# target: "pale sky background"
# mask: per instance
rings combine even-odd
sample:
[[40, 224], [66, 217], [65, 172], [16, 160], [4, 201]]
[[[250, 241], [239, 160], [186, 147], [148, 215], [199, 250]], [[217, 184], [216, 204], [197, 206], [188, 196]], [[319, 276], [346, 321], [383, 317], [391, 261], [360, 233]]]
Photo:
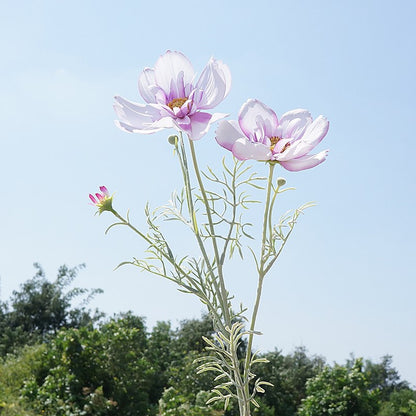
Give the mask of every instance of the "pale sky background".
[[[322, 354], [330, 362], [344, 362], [350, 353], [375, 360], [390, 353], [403, 378], [416, 385], [415, 167], [415, 33], [416, 2], [410, 1], [247, 1], [69, 1], [1, 1], [0, 26], [0, 86], [0, 164], [1, 198], [0, 255], [1, 299], [6, 300], [19, 284], [34, 275], [33, 262], [40, 262], [52, 280], [59, 266], [87, 263], [75, 285], [105, 289], [93, 304], [108, 313], [130, 310], [147, 318], [149, 329], [159, 320], [170, 320], [175, 327], [181, 319], [198, 318], [203, 309], [195, 298], [179, 293], [173, 285], [128, 267], [113, 271], [118, 262], [141, 256], [146, 246], [126, 229], [116, 229], [105, 237], [104, 230], [112, 221], [111, 215], [94, 216], [94, 208], [88, 204], [88, 194], [104, 184], [117, 195], [115, 205], [123, 214], [129, 207], [134, 222], [145, 231], [143, 209], [147, 200], [155, 207], [168, 201], [172, 190], [181, 188], [179, 168], [166, 139], [170, 131], [148, 136], [130, 135], [115, 128], [112, 103], [115, 93], [141, 103], [137, 88], [137, 76], [146, 65], [152, 67], [159, 55], [170, 49], [185, 52], [199, 73], [212, 55], [228, 64], [234, 81], [230, 95], [217, 109], [235, 118], [242, 103], [249, 98], [258, 98], [281, 114], [293, 108], [308, 108], [315, 117], [323, 113], [330, 121], [330, 131], [318, 150], [331, 149], [327, 162], [312, 170], [296, 173], [278, 170], [297, 191], [281, 197], [280, 212], [312, 199], [320, 204], [304, 214], [280, 261], [267, 280], [257, 328], [265, 334], [255, 341], [264, 352], [279, 348], [286, 353], [303, 344], [311, 354]], [[235, 262], [227, 269], [229, 288], [244, 305], [251, 307], [256, 283], [248, 255], [244, 264]], [[201, 166], [216, 165], [227, 152], [216, 145], [212, 130], [197, 146]], [[184, 254], [194, 250], [193, 240], [177, 242]], [[266, 167], [259, 162], [255, 170], [266, 175]]]

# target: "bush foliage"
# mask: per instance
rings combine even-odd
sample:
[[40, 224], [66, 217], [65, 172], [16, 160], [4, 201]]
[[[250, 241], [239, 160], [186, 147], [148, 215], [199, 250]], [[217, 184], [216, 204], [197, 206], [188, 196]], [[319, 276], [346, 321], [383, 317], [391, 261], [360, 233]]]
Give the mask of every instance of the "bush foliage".
[[[211, 373], [196, 374], [197, 360], [206, 353], [202, 337], [212, 337], [214, 331], [209, 317], [182, 321], [178, 329], [172, 329], [170, 322], [160, 322], [148, 333], [144, 318], [126, 312], [105, 320], [103, 314], [80, 307], [72, 307], [72, 299], [81, 296], [87, 301], [100, 290], [68, 289], [80, 268], [61, 267], [54, 282], [48, 282], [40, 266], [36, 265], [37, 271], [35, 277], [24, 283], [12, 296], [8, 303], [0, 301], [0, 416], [69, 416], [132, 415], [189, 416], [238, 416], [238, 406], [232, 403], [225, 411], [220, 404], [206, 405], [213, 383]], [[259, 407], [252, 412], [254, 416], [416, 416], [416, 392], [399, 375], [392, 365], [392, 356], [386, 356], [376, 363], [359, 359], [348, 359], [344, 365], [328, 365], [322, 357], [308, 355], [305, 348], [297, 348], [293, 353], [286, 355], [277, 350], [263, 354], [269, 363], [260, 363], [253, 369], [257, 375], [273, 384], [259, 399]], [[239, 348], [246, 348], [243, 342]]]

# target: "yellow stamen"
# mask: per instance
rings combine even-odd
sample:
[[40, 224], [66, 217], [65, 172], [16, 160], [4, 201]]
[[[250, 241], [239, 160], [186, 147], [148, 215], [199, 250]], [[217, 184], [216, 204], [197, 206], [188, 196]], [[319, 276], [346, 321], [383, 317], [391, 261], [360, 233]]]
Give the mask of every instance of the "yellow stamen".
[[188, 98], [186, 97], [182, 98], [176, 98], [170, 101], [167, 105], [173, 110], [174, 106], [175, 107], [181, 108], [183, 104], [187, 101]]
[[[276, 144], [282, 139], [276, 136], [274, 136], [269, 138], [271, 143], [271, 144], [270, 148], [272, 152], [273, 151], [276, 145]], [[288, 143], [285, 144], [280, 152], [281, 153], [283, 153], [290, 145], [289, 141]]]
[[280, 139], [279, 137], [275, 136], [271, 137], [270, 136], [270, 140], [271, 144], [270, 149], [273, 151], [274, 148], [277, 143]]

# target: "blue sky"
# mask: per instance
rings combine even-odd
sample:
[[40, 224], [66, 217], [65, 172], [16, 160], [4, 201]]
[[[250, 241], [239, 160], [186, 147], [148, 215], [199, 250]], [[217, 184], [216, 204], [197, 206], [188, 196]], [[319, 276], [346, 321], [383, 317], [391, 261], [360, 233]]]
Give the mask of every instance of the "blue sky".
[[[234, 80], [231, 93], [218, 109], [235, 118], [242, 103], [249, 98], [258, 98], [281, 114], [293, 108], [308, 108], [315, 117], [323, 113], [330, 121], [330, 131], [319, 149], [330, 148], [329, 160], [315, 169], [297, 173], [278, 170], [297, 191], [282, 196], [279, 208], [283, 211], [311, 200], [319, 202], [303, 216], [280, 261], [267, 280], [257, 328], [265, 334], [255, 341], [263, 351], [277, 347], [287, 353], [300, 344], [332, 361], [343, 362], [351, 353], [376, 360], [384, 354], [391, 354], [402, 376], [416, 385], [416, 310], [415, 235], [414, 110], [416, 61], [414, 53], [416, 3], [407, 0], [394, 5], [388, 1], [256, 1], [224, 2], [217, 0], [208, 2], [80, 1], [65, 2], [45, 1], [3, 2], [0, 20], [0, 123], [0, 177], [2, 189], [0, 247], [1, 299], [5, 299], [34, 273], [32, 262], [40, 262], [51, 279], [60, 265], [88, 264], [75, 283], [85, 287], [102, 287], [105, 292], [93, 304], [110, 313], [129, 309], [147, 318], [149, 328], [158, 320], [170, 320], [174, 326], [182, 319], [199, 317], [202, 308], [195, 299], [180, 293], [173, 286], [129, 267], [113, 271], [116, 264], [142, 254], [146, 246], [123, 228], [104, 236], [104, 229], [112, 222], [109, 216], [94, 217], [94, 208], [88, 205], [88, 194], [104, 183], [116, 196], [116, 205], [122, 213], [129, 209], [137, 226], [144, 228], [143, 208], [147, 200], [154, 206], [166, 203], [172, 190], [181, 188], [178, 167], [164, 132], [149, 136], [131, 135], [118, 131], [113, 122], [112, 97], [117, 94], [138, 102], [137, 79], [142, 67], [153, 66], [158, 56], [168, 49], [184, 51], [199, 73], [212, 55], [229, 65]], [[229, 287], [244, 304], [251, 307], [254, 295], [255, 281], [248, 257], [244, 264], [233, 262], [227, 270]], [[214, 143], [212, 130], [197, 146], [201, 166], [217, 165], [225, 153]], [[186, 252], [194, 243], [182, 240], [176, 244]], [[255, 170], [266, 175], [265, 165], [256, 164]], [[260, 220], [261, 212], [253, 211], [253, 218]]]

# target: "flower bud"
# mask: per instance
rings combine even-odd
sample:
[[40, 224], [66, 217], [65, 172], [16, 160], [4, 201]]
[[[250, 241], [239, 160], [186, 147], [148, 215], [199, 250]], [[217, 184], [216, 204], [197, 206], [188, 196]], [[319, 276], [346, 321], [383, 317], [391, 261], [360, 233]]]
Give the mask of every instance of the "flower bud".
[[176, 145], [178, 141], [178, 136], [176, 135], [172, 135], [168, 137], [168, 140], [169, 144], [174, 145]]
[[95, 205], [98, 209], [98, 213], [100, 214], [105, 211], [111, 211], [113, 210], [112, 205], [113, 196], [110, 196], [109, 192], [105, 186], [100, 186], [100, 193], [95, 193], [95, 195], [89, 193], [89, 197], [93, 205]]
[[284, 178], [280, 177], [277, 179], [277, 183], [278, 187], [281, 187], [285, 185], [286, 184], [286, 180]]

